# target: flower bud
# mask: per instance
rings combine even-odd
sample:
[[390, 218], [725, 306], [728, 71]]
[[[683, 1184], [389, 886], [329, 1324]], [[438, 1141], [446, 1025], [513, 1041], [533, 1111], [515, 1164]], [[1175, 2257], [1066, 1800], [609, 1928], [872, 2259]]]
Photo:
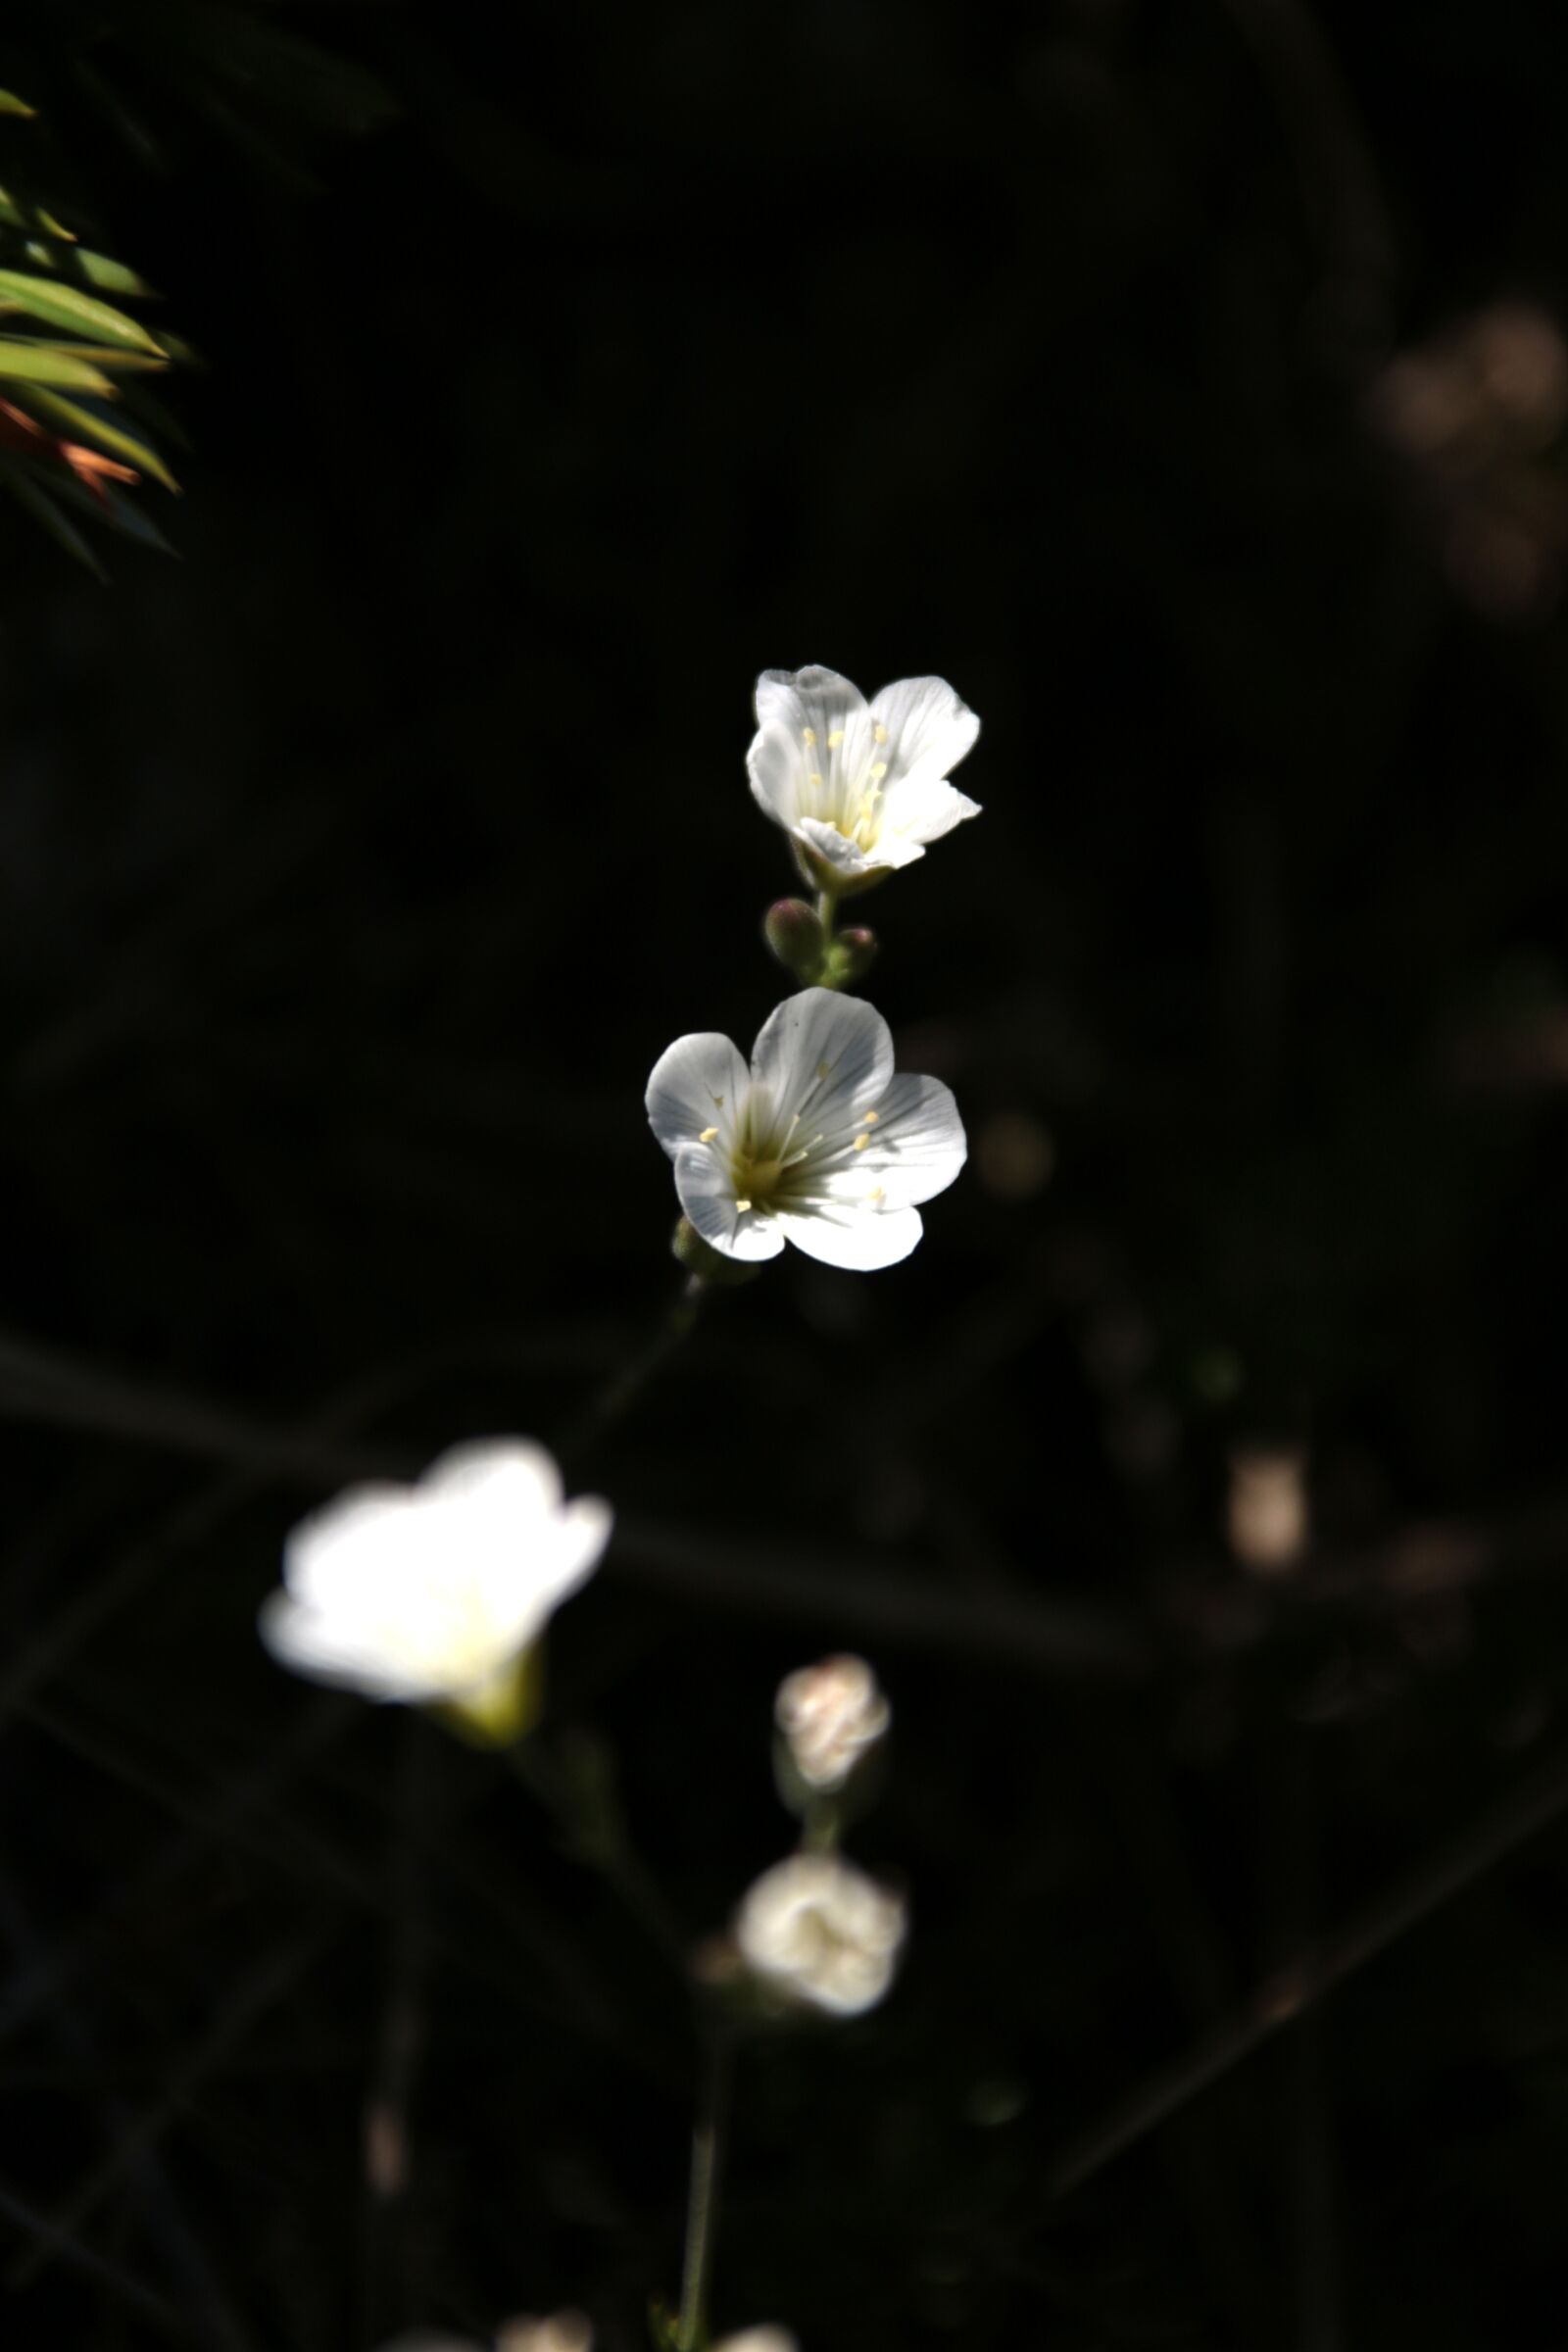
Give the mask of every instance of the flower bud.
[[771, 953], [806, 986], [817, 981], [822, 969], [824, 945], [822, 924], [813, 909], [801, 899], [784, 899], [773, 904], [764, 919], [763, 934]]
[[675, 1259], [701, 1282], [725, 1287], [739, 1287], [762, 1273], [764, 1263], [741, 1261], [726, 1257], [711, 1248], [697, 1231], [688, 1218], [683, 1215], [677, 1219], [671, 1238], [670, 1249]]
[[749, 1891], [735, 1919], [735, 1942], [760, 1986], [785, 2008], [811, 2009], [841, 2017], [862, 2014], [881, 2001], [892, 1982], [906, 1929], [906, 1913], [902, 1899], [836, 1855], [798, 1853], [764, 1874]]
[[827, 983], [837, 988], [852, 985], [862, 979], [869, 970], [879, 952], [879, 943], [874, 932], [863, 926], [854, 926], [840, 933], [828, 949], [826, 959]]
[[[789, 1675], [779, 1687], [774, 1714], [783, 1741], [779, 1782], [784, 1800], [797, 1813], [806, 1809], [810, 1799], [842, 1790], [865, 1755], [883, 1740], [891, 1720], [891, 1709], [870, 1666], [858, 1655], [836, 1655]], [[803, 1792], [808, 1803], [796, 1802], [796, 1790]]]

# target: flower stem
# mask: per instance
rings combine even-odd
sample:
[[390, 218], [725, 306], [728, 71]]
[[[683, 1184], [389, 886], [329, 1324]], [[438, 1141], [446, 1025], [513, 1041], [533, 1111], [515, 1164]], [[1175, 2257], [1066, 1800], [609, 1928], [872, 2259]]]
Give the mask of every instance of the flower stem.
[[824, 949], [831, 946], [833, 940], [837, 904], [837, 893], [825, 889], [818, 892], [816, 903], [816, 913], [822, 928]]
[[591, 1438], [596, 1438], [627, 1412], [668, 1357], [695, 1327], [710, 1285], [698, 1275], [689, 1277], [663, 1321], [644, 1348], [619, 1367], [563, 1439], [560, 1450], [567, 1456]]
[[680, 2310], [674, 2339], [674, 2352], [704, 2352], [708, 2335], [708, 2307], [716, 2243], [718, 2200], [731, 2087], [732, 2044], [724, 2025], [710, 2022], [706, 2031], [704, 2076], [694, 2134]]

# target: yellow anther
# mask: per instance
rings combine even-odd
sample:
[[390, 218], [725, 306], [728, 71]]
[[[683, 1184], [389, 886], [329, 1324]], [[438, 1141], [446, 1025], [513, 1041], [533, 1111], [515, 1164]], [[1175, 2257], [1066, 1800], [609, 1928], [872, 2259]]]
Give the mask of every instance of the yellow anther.
[[868, 772], [870, 779], [878, 784], [886, 775], [889, 768], [884, 760], [873, 763]]
[[815, 771], [808, 772], [808, 782], [814, 786], [820, 787], [822, 780], [820, 773]]
[[701, 1132], [698, 1140], [704, 1144], [710, 1142], [718, 1133], [716, 1126], [710, 1126]]
[[829, 750], [838, 748], [844, 740], [844, 729], [835, 729], [829, 733], [827, 740]]
[[753, 1203], [749, 1199], [737, 1199], [736, 1203], [737, 1210], [742, 1212], [751, 1210]]
[[873, 734], [875, 742], [880, 745], [888, 741], [888, 729], [880, 722], [876, 722], [873, 727]]
[[818, 1062], [816, 1069], [816, 1076], [819, 1081], [825, 1081], [830, 1073], [830, 1064], [825, 1059]]
[[876, 1185], [866, 1194], [865, 1199], [868, 1203], [874, 1203], [884, 1199], [884, 1188]]
[[814, 746], [817, 739], [814, 727], [807, 726], [804, 731], [803, 740], [807, 746]]
[[868, 1126], [878, 1123], [879, 1113], [873, 1109], [863, 1114], [862, 1123]]
[[870, 1138], [866, 1135], [860, 1135], [855, 1139], [853, 1150], [859, 1152], [867, 1148]]

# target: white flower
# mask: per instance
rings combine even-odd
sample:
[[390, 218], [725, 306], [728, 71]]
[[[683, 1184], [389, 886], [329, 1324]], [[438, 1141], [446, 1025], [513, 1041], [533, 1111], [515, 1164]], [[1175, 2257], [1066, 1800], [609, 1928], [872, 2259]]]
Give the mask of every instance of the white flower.
[[590, 1576], [608, 1541], [612, 1518], [608, 1504], [591, 1496], [564, 1504], [557, 1465], [542, 1446], [496, 1439], [448, 1450], [413, 1487], [382, 1483], [354, 1487], [295, 1527], [284, 1547], [284, 1589], [270, 1596], [261, 1612], [262, 1638], [280, 1663], [311, 1679], [352, 1690], [373, 1699], [417, 1703], [446, 1702], [472, 1729], [502, 1739], [520, 1730], [522, 1665], [556, 1607]]
[[752, 791], [761, 808], [790, 834], [825, 889], [854, 889], [923, 857], [925, 848], [980, 809], [946, 779], [973, 746], [981, 723], [944, 680], [928, 676], [883, 687], [869, 705], [851, 682], [829, 669], [814, 665], [796, 672], [765, 671], [757, 682], [756, 705], [759, 729], [747, 755]]
[[750, 1889], [735, 1920], [735, 1937], [743, 1958], [758, 1977], [789, 2000], [838, 2015], [857, 2015], [873, 2007], [889, 1988], [906, 1932], [906, 1916], [903, 1901], [837, 1855], [801, 1852], [769, 1870]]
[[780, 2328], [769, 2326], [747, 2329], [711, 2347], [711, 2352], [800, 2352], [795, 2335]]
[[825, 1794], [842, 1788], [861, 1756], [883, 1739], [891, 1720], [891, 1709], [867, 1661], [853, 1655], [838, 1655], [789, 1675], [779, 1687], [774, 1712], [797, 1773], [809, 1788]]
[[892, 1037], [881, 1015], [865, 1002], [813, 987], [787, 999], [771, 1014], [757, 1039], [750, 1069], [728, 1038], [705, 1032], [679, 1038], [657, 1062], [647, 1090], [648, 1116], [659, 1141], [672, 1160], [680, 1205], [704, 1241], [727, 1257], [756, 1261], [778, 1255], [787, 1240], [824, 1263], [860, 1271], [884, 1267], [907, 1256], [922, 1236], [917, 1204], [946, 1189], [963, 1166], [967, 1146], [952, 1092], [935, 1078], [894, 1074]]

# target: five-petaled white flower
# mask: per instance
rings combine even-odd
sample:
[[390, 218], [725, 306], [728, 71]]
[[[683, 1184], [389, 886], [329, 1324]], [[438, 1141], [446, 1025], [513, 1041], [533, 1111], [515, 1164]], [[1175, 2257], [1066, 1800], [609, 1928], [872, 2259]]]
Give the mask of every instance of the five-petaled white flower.
[[759, 728], [747, 755], [752, 790], [762, 810], [790, 834], [818, 886], [839, 893], [858, 890], [923, 856], [925, 848], [980, 809], [948, 781], [949, 772], [972, 748], [981, 723], [943, 679], [925, 676], [886, 686], [867, 704], [858, 688], [832, 670], [812, 665], [796, 672], [766, 671], [757, 680], [756, 705]]
[[825, 1264], [868, 1271], [903, 1260], [920, 1240], [922, 1225], [917, 1205], [953, 1183], [967, 1156], [965, 1136], [952, 1092], [935, 1078], [894, 1073], [892, 1037], [882, 1016], [865, 1002], [811, 987], [782, 1002], [757, 1038], [750, 1069], [729, 1038], [701, 1032], [678, 1039], [657, 1062], [647, 1089], [648, 1117], [659, 1141], [672, 1160], [680, 1205], [704, 1241], [727, 1257], [755, 1261], [778, 1255], [787, 1240]]
[[790, 2002], [838, 2015], [856, 2015], [870, 2009], [884, 1996], [892, 1981], [907, 1925], [905, 1902], [836, 1854], [798, 1852], [764, 1874], [750, 1889], [735, 1919], [735, 1939], [744, 1960], [760, 1980]]
[[285, 1544], [283, 1589], [270, 1596], [260, 1616], [263, 1639], [277, 1660], [304, 1676], [377, 1699], [447, 1706], [469, 1732], [505, 1740], [524, 1727], [523, 1668], [554, 1609], [591, 1574], [609, 1539], [612, 1513], [594, 1496], [564, 1503], [557, 1464], [542, 1446], [514, 1439], [463, 1445], [443, 1454], [413, 1487], [381, 1482], [353, 1487], [296, 1527]]

